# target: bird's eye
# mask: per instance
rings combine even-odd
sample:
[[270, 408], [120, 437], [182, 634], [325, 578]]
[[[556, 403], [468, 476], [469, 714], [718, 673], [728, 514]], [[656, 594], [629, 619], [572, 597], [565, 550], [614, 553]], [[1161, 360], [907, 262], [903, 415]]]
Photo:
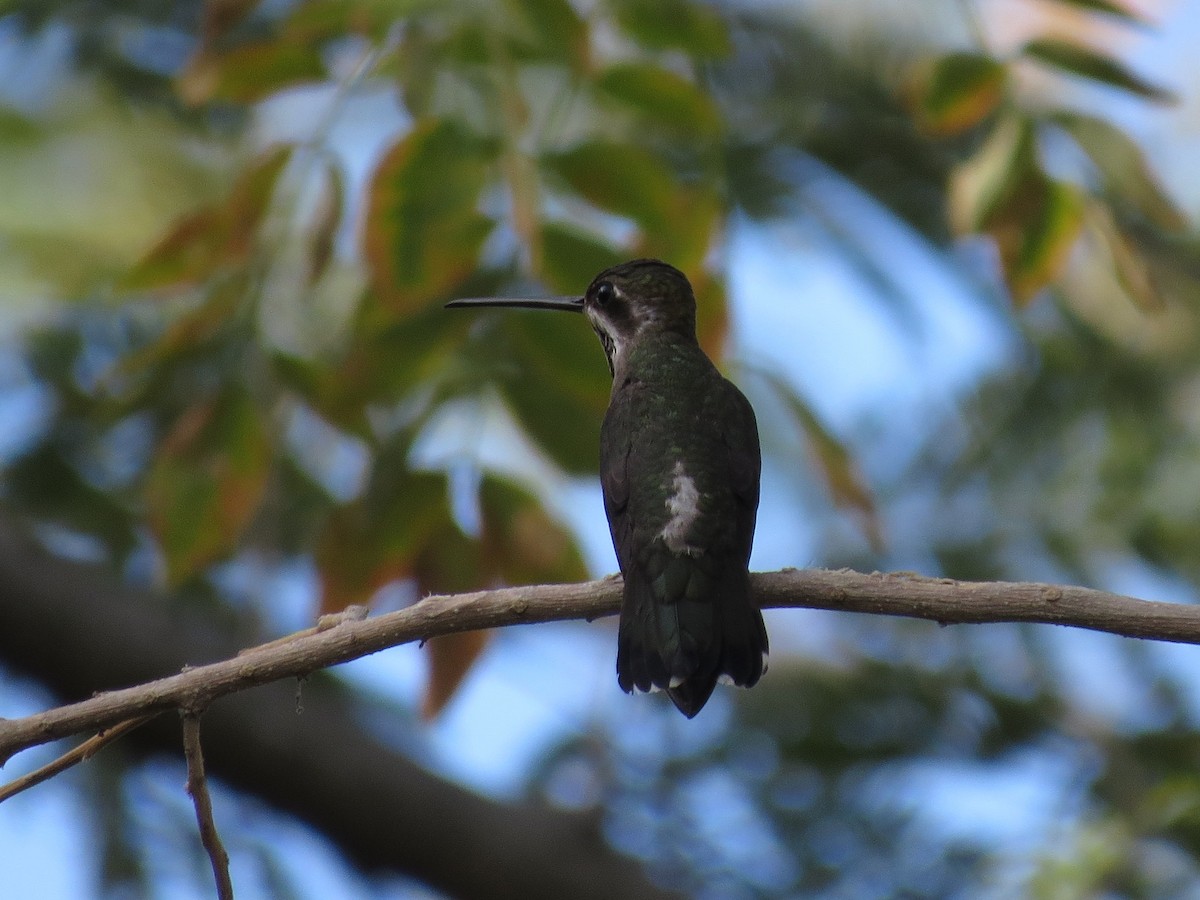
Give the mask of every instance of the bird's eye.
[[598, 285], [594, 294], [596, 302], [599, 306], [606, 306], [614, 299], [616, 292], [614, 287], [611, 282], [605, 281]]

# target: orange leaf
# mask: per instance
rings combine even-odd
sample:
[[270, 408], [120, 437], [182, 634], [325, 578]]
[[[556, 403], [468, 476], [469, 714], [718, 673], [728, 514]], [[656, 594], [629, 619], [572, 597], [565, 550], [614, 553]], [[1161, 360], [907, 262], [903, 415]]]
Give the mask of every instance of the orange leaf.
[[427, 720], [435, 718], [445, 707], [461, 685], [473, 664], [483, 652], [490, 637], [490, 631], [478, 630], [440, 636], [427, 640], [426, 649], [429, 665], [429, 675], [421, 709], [422, 717]]
[[1007, 68], [995, 59], [978, 54], [959, 52], [940, 56], [921, 65], [908, 86], [909, 102], [920, 125], [933, 134], [943, 135], [958, 134], [979, 123], [996, 109], [1004, 95], [1007, 78]]

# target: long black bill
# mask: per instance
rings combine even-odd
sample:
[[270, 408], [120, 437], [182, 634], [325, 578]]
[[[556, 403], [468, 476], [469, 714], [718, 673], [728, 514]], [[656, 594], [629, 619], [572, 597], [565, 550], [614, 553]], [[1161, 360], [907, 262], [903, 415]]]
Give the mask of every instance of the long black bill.
[[583, 312], [583, 299], [578, 297], [522, 298], [488, 297], [486, 298], [466, 298], [453, 300], [445, 304], [446, 308], [480, 307], [542, 309], [559, 310], [577, 312]]

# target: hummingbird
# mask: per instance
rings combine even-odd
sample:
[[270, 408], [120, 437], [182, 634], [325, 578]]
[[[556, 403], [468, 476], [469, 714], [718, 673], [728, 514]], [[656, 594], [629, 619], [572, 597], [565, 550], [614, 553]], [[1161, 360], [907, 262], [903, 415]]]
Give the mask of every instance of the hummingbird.
[[583, 313], [600, 339], [613, 380], [610, 401], [600, 430], [600, 480], [610, 533], [624, 581], [616, 664], [618, 683], [625, 692], [663, 690], [686, 717], [693, 718], [708, 701], [718, 680], [752, 687], [764, 673], [768, 642], [762, 615], [752, 595], [748, 570], [760, 491], [760, 444], [754, 412], [747, 398], [719, 372], [697, 342], [695, 293], [683, 272], [656, 259], [636, 259], [599, 272], [582, 297], [458, 299], [446, 306], [525, 308]]

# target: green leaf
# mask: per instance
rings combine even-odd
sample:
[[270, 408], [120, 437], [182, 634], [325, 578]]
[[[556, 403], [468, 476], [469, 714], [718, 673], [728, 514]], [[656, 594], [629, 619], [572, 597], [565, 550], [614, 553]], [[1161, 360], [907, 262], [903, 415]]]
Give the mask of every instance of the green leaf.
[[624, 260], [627, 254], [605, 241], [569, 223], [546, 222], [541, 225], [542, 257], [542, 278], [552, 291], [562, 294], [582, 294], [586, 287], [599, 272]]
[[609, 4], [619, 25], [629, 38], [651, 50], [682, 50], [691, 57], [699, 59], [726, 56], [731, 49], [727, 27], [722, 18], [709, 7], [686, 0], [610, 0]]
[[150, 370], [182, 354], [202, 351], [206, 343], [229, 327], [235, 320], [236, 309], [243, 300], [246, 286], [243, 279], [228, 279], [211, 287], [202, 301], [173, 320], [155, 340], [124, 356], [118, 365], [117, 371], [123, 374]]
[[997, 108], [1004, 96], [1007, 83], [1007, 67], [991, 57], [979, 54], [959, 52], [940, 56], [920, 66], [909, 87], [910, 103], [920, 125], [933, 134], [946, 135], [960, 133], [979, 123]]
[[579, 475], [596, 473], [598, 466], [599, 429], [603, 414], [582, 407], [555, 385], [536, 381], [530, 376], [502, 383], [502, 394], [518, 420], [535, 444], [565, 471]]
[[588, 52], [588, 27], [570, 0], [508, 0], [504, 16], [517, 22], [529, 48], [536, 50], [536, 56], [560, 60], [576, 68], [582, 68], [586, 63]]
[[[392, 581], [417, 575], [418, 559], [427, 548], [442, 546], [460, 550], [468, 544], [457, 533], [448, 507], [446, 478], [443, 473], [415, 472], [407, 467], [404, 448], [396, 447], [377, 458], [368, 487], [361, 498], [333, 512], [318, 539], [314, 554], [323, 589], [321, 606], [324, 611], [340, 610], [351, 604], [365, 602], [380, 587]], [[468, 556], [459, 553], [459, 569], [475, 568]]]
[[1050, 120], [1064, 128], [1091, 159], [1102, 177], [1105, 191], [1130, 205], [1149, 221], [1168, 231], [1182, 231], [1188, 226], [1187, 220], [1160, 186], [1137, 143], [1116, 126], [1099, 118], [1079, 113], [1059, 112], [1050, 116]]
[[121, 561], [138, 546], [136, 522], [129, 505], [117, 491], [99, 489], [84, 478], [68, 459], [79, 451], [75, 446], [60, 446], [58, 441], [52, 439], [38, 445], [5, 467], [3, 475], [6, 504], [36, 520], [53, 522], [96, 537]]
[[719, 132], [722, 122], [721, 115], [712, 99], [692, 82], [670, 71], [657, 66], [643, 63], [623, 63], [611, 66], [600, 73], [595, 82], [596, 91], [635, 113], [646, 126], [669, 128], [681, 134], [710, 137]]
[[533, 440], [566, 470], [575, 473], [595, 472], [598, 464], [599, 428], [608, 403], [611, 383], [603, 352], [590, 329], [580, 316], [535, 312], [505, 314], [500, 335], [506, 341], [514, 367], [500, 383], [500, 388], [518, 420]]
[[0, 107], [0, 144], [9, 149], [19, 145], [33, 145], [44, 139], [46, 131], [44, 124], [33, 118], [7, 107]]
[[476, 268], [479, 250], [495, 223], [476, 209], [496, 149], [449, 120], [429, 120], [420, 122], [383, 157], [370, 183], [364, 238], [364, 250], [375, 291], [382, 301], [398, 312], [410, 313], [449, 293]]
[[668, 231], [671, 227], [672, 197], [675, 191], [675, 178], [667, 167], [647, 151], [627, 143], [593, 139], [568, 151], [544, 156], [542, 162], [543, 166], [561, 179], [574, 191], [600, 209], [631, 219], [651, 232]]
[[154, 456], [145, 487], [148, 520], [166, 556], [168, 578], [172, 585], [180, 584], [206, 566], [232, 551], [262, 503], [270, 471], [273, 448], [260, 411], [245, 391], [231, 387], [214, 400], [192, 406], [178, 420]]
[[1045, 38], [1028, 42], [1020, 51], [1021, 55], [1066, 72], [1128, 91], [1157, 102], [1175, 102], [1177, 98], [1172, 92], [1151, 83], [1132, 73], [1118, 62], [1089, 48], [1063, 40]]

